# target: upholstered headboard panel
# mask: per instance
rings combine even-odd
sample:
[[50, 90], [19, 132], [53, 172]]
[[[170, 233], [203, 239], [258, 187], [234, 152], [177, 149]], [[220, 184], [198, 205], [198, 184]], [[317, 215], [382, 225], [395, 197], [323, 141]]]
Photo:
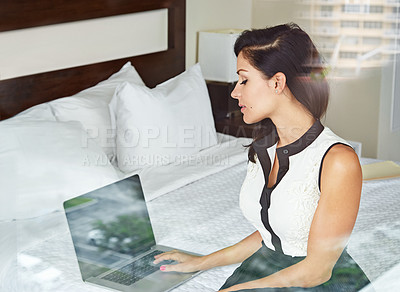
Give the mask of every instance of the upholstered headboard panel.
[[4, 80], [0, 80], [0, 119], [6, 119], [34, 105], [49, 101], [57, 98], [74, 94], [107, 78], [129, 61], [134, 65], [147, 85], [152, 87], [180, 73], [185, 70], [185, 0], [116, 0], [112, 1], [104, 0], [81, 1], [77, 0], [63, 0], [59, 1], [47, 0], [36, 1], [24, 0], [4, 0], [0, 12], [0, 32], [61, 23], [139, 12], [155, 10], [164, 8], [168, 9], [168, 47], [166, 51], [98, 63]]

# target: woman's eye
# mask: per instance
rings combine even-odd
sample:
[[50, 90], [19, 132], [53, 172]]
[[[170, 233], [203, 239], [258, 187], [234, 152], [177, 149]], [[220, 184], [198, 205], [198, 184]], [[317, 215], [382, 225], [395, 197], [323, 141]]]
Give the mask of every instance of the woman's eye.
[[244, 80], [239, 84], [241, 85], [245, 85], [246, 84], [248, 80]]

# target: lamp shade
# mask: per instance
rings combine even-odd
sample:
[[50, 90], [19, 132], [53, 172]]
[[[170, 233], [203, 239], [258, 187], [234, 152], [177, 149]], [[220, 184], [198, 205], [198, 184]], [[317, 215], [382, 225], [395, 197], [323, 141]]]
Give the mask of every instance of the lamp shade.
[[225, 30], [203, 31], [199, 32], [199, 47], [198, 56], [203, 75], [206, 80], [225, 82], [234, 82], [238, 80], [238, 77], [236, 73], [236, 57], [233, 50], [235, 42], [242, 30], [231, 29]]

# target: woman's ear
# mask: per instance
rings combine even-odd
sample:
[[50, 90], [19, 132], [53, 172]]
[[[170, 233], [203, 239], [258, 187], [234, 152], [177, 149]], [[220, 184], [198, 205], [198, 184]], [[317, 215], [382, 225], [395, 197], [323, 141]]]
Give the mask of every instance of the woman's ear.
[[276, 73], [271, 79], [273, 82], [273, 88], [275, 92], [275, 93], [279, 94], [285, 89], [286, 85], [286, 77], [284, 73], [280, 72]]

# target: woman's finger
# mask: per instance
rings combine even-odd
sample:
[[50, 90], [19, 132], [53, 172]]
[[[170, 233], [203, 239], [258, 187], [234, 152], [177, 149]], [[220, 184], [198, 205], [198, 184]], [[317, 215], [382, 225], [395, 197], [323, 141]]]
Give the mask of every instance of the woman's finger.
[[174, 264], [172, 265], [162, 265], [160, 268], [161, 271], [166, 272], [173, 272], [171, 271], [180, 272], [184, 272], [183, 265], [181, 264]]
[[177, 252], [177, 250], [172, 250], [170, 251], [161, 253], [154, 256], [155, 259], [156, 257], [156, 259], [166, 254], [169, 254]]
[[179, 261], [179, 255], [177, 253], [173, 252], [168, 252], [155, 256], [155, 260], [152, 262], [155, 264], [157, 264], [165, 260], [172, 260]]

